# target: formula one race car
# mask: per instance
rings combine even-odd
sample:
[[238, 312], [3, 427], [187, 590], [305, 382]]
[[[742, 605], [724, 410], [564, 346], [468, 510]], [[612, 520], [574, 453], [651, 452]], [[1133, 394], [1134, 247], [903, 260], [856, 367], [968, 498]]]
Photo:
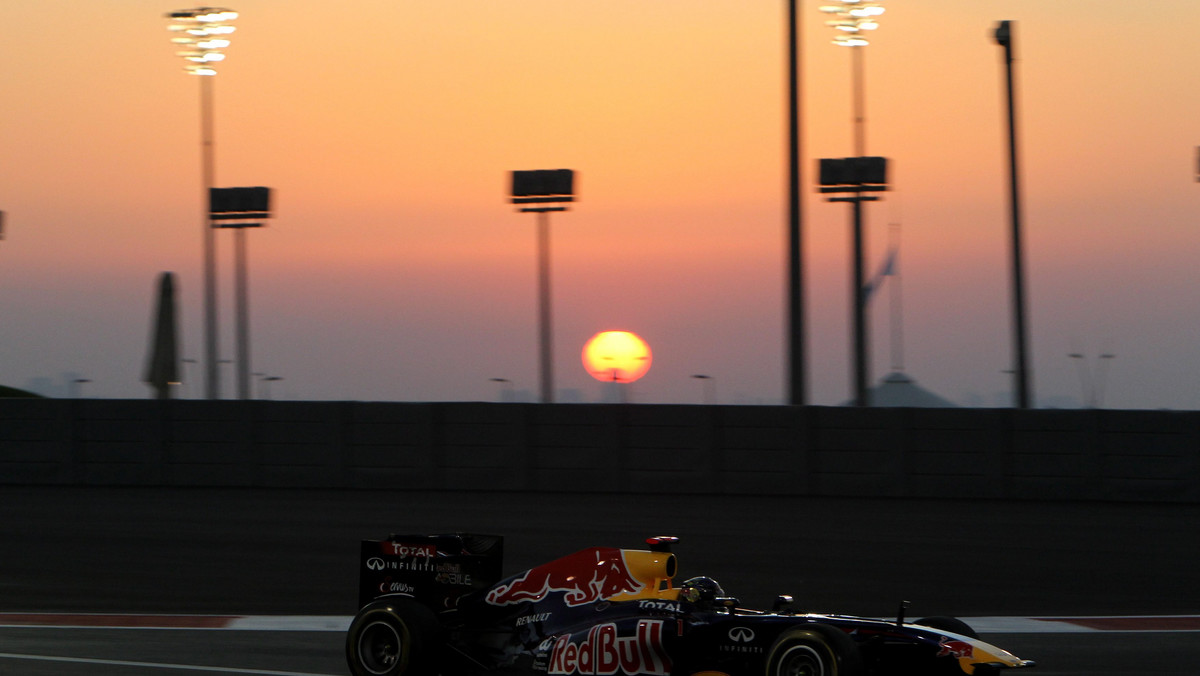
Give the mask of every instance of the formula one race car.
[[893, 620], [792, 612], [789, 597], [780, 596], [771, 612], [744, 609], [711, 578], [691, 578], [675, 586], [677, 563], [669, 548], [676, 538], [649, 538], [646, 550], [593, 547], [501, 579], [502, 537], [453, 533], [449, 535], [390, 536], [386, 541], [362, 541], [359, 610], [349, 629], [346, 643], [349, 666], [355, 676], [430, 676], [502, 672], [507, 676], [602, 676], [619, 675], [680, 676], [836, 676], [965, 674], [983, 676], [1035, 664], [979, 640], [966, 624], [948, 616], [905, 622], [903, 608]]

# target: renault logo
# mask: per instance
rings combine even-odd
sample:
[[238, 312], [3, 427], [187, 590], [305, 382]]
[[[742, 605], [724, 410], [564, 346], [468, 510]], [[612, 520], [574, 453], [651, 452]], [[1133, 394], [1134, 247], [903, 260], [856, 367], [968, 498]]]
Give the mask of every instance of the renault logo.
[[751, 629], [744, 627], [734, 627], [729, 630], [728, 635], [732, 641], [740, 643], [749, 643], [753, 641], [755, 637], [754, 633]]

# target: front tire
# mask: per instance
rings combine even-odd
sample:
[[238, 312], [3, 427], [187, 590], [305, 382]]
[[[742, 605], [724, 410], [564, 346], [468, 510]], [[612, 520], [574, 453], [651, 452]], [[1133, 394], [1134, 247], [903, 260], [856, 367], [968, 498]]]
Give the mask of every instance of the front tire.
[[436, 616], [427, 608], [413, 599], [401, 598], [376, 601], [364, 607], [354, 619], [347, 634], [346, 653], [351, 673], [355, 676], [422, 676], [428, 672], [427, 665], [437, 628]]
[[861, 676], [864, 670], [862, 658], [854, 641], [844, 632], [832, 626], [814, 623], [798, 626], [786, 631], [776, 640], [769, 653], [767, 661], [766, 676]]

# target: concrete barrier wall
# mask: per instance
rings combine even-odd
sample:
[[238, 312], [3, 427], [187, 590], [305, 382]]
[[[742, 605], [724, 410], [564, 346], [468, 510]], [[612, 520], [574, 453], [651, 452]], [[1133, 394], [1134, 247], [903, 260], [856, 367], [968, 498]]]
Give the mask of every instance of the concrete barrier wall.
[[81, 485], [493, 490], [758, 494], [1200, 502], [1200, 412], [1084, 410], [942, 409], [865, 409], [824, 407], [644, 405], [542, 405], [534, 404], [0, 399], [0, 483], [14, 485]]

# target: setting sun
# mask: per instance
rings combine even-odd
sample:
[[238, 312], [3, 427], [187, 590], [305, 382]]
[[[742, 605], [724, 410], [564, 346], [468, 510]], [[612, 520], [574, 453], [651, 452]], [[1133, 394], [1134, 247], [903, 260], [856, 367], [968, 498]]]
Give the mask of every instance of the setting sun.
[[598, 333], [588, 340], [582, 351], [582, 362], [589, 374], [599, 381], [628, 383], [638, 380], [647, 372], [651, 365], [652, 359], [651, 351], [647, 343], [637, 335], [626, 331], [606, 331]]

